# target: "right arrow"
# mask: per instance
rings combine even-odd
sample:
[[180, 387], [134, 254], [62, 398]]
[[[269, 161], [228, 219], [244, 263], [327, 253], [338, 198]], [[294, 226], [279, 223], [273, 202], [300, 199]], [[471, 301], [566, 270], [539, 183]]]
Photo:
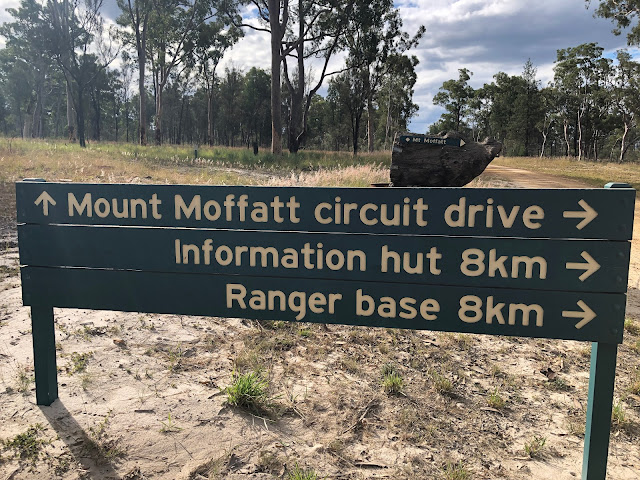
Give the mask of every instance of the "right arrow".
[[585, 201], [582, 199], [577, 203], [584, 209], [581, 211], [563, 211], [563, 218], [582, 218], [583, 220], [576, 225], [577, 230], [581, 230], [594, 219], [598, 216], [598, 213]]
[[597, 315], [586, 304], [586, 303], [580, 300], [576, 303], [583, 311], [562, 311], [562, 316], [566, 318], [579, 318], [582, 320], [575, 325], [575, 329], [580, 329], [591, 321]]
[[580, 263], [566, 262], [566, 269], [583, 270], [585, 271], [579, 276], [579, 280], [583, 281], [594, 273], [600, 269], [600, 264], [590, 255], [584, 250], [581, 254], [582, 258], [588, 263]]
[[45, 191], [43, 191], [41, 195], [35, 200], [34, 204], [38, 206], [41, 202], [43, 206], [43, 214], [48, 217], [49, 209], [49, 204], [53, 205], [54, 206], [56, 205], [56, 201]]

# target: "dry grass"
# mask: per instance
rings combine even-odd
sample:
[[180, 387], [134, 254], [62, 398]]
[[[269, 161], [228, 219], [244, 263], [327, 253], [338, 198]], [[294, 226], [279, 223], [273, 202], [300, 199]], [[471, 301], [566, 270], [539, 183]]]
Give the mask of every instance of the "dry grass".
[[525, 169], [537, 172], [546, 173], [582, 181], [596, 187], [601, 187], [611, 181], [630, 183], [635, 189], [640, 188], [640, 165], [633, 163], [611, 163], [587, 161], [578, 161], [569, 157], [540, 158], [536, 157], [497, 157], [492, 164]]
[[[352, 172], [357, 172], [359, 167], [366, 167], [390, 162], [389, 153], [364, 154], [355, 157], [345, 152], [327, 152], [305, 151], [296, 155], [286, 154], [278, 158], [266, 152], [256, 156], [244, 148], [210, 147], [198, 147], [198, 157], [194, 158], [194, 148], [187, 146], [140, 147], [132, 144], [94, 143], [83, 149], [76, 145], [58, 141], [28, 141], [4, 138], [0, 140], [0, 182], [13, 182], [27, 177], [42, 178], [51, 181], [65, 179], [73, 181], [108, 183], [229, 184], [244, 185], [268, 183], [272, 177], [287, 177], [289, 184], [305, 184], [315, 177], [322, 184], [331, 184], [331, 175], [325, 172], [346, 169], [345, 181], [362, 184], [353, 173], [348, 173], [350, 167], [354, 167]], [[388, 175], [384, 178], [379, 177], [385, 169], [372, 166], [370, 171], [366, 168], [364, 177], [371, 178], [375, 181], [388, 181]], [[310, 172], [297, 174], [291, 172]]]

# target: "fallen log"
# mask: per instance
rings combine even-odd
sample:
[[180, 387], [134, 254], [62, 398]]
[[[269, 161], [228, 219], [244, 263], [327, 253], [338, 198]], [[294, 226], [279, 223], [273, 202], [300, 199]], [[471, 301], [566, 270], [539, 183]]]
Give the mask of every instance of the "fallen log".
[[498, 155], [502, 148], [502, 144], [492, 139], [487, 139], [481, 143], [471, 141], [462, 134], [455, 132], [449, 132], [435, 136], [411, 134], [399, 134], [394, 142], [390, 172], [390, 179], [392, 186], [422, 186], [429, 187], [446, 186], [459, 187], [467, 184], [482, 173], [491, 161]]

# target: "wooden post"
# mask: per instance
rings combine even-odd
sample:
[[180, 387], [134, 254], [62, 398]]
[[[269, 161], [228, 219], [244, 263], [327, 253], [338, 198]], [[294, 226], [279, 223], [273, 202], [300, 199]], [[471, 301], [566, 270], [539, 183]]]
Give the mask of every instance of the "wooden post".
[[54, 321], [53, 308], [49, 306], [42, 306], [39, 305], [31, 307], [33, 345], [34, 357], [34, 365], [36, 389], [36, 403], [40, 405], [50, 406], [58, 397], [57, 375]]
[[[596, 342], [592, 343], [588, 400], [583, 457], [582, 480], [605, 480], [610, 436], [611, 419], [613, 403], [613, 396], [615, 384], [615, 374], [617, 358], [617, 344], [610, 344]], [[610, 182], [605, 185], [604, 189], [633, 188], [629, 184], [617, 182]]]
[[582, 480], [605, 480], [607, 463], [614, 386], [617, 354], [617, 344], [609, 344], [592, 342], [590, 375], [583, 458]]

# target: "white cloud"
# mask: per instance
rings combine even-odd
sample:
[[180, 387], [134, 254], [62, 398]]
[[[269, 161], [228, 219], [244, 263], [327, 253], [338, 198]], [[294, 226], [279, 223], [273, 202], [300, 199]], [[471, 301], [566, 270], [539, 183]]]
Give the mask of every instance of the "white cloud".
[[[445, 79], [458, 78], [458, 68], [469, 68], [473, 73], [470, 83], [475, 89], [491, 81], [494, 74], [501, 71], [511, 74], [521, 74], [524, 63], [530, 58], [537, 68], [537, 77], [544, 85], [553, 78], [553, 65], [557, 49], [570, 47], [589, 42], [598, 42], [611, 57], [615, 57], [615, 50], [625, 46], [625, 35], [617, 37], [611, 33], [612, 25], [608, 20], [593, 17], [594, 6], [587, 11], [585, 0], [471, 0], [397, 0], [395, 4], [400, 10], [406, 31], [413, 33], [423, 24], [426, 28], [426, 33], [419, 46], [410, 53], [417, 56], [420, 62], [417, 68], [418, 79], [415, 89], [414, 101], [421, 107], [411, 126], [412, 131], [422, 132], [439, 117], [442, 110], [432, 104], [433, 96]], [[246, 71], [253, 66], [270, 70], [270, 43], [268, 34], [247, 29], [244, 38], [226, 54], [220, 66], [220, 73], [227, 66], [233, 65]], [[103, 0], [103, 16], [114, 19], [119, 13], [115, 0]], [[10, 20], [6, 7], [17, 7], [19, 0], [0, 0], [0, 22]], [[336, 56], [331, 68], [338, 68], [343, 56]], [[247, 7], [245, 17], [255, 20], [255, 14]], [[631, 49], [632, 54], [640, 56], [639, 49]], [[320, 66], [316, 65], [313, 70], [318, 73]], [[320, 92], [326, 92], [326, 84]]]

